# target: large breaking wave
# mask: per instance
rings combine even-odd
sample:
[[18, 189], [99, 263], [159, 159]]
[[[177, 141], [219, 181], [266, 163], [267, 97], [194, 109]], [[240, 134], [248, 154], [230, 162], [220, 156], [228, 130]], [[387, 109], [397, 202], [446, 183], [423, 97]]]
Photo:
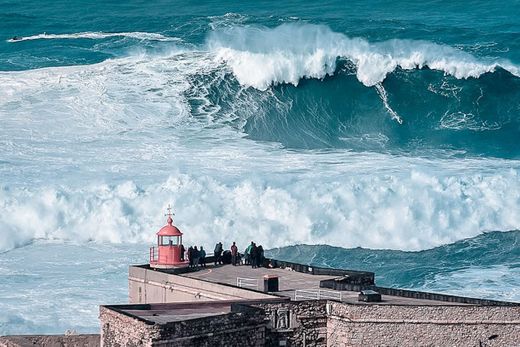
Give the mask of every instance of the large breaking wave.
[[234, 74], [241, 84], [264, 90], [273, 84], [286, 83], [297, 85], [302, 78], [322, 78], [335, 72], [337, 59], [344, 58], [356, 65], [356, 78], [366, 86], [373, 86], [384, 81], [387, 75], [399, 68], [406, 70], [428, 68], [441, 71], [459, 79], [476, 78], [487, 72], [493, 72], [499, 67], [508, 71], [515, 76], [520, 77], [520, 68], [506, 59], [479, 59], [459, 49], [426, 41], [408, 40], [392, 40], [373, 43], [361, 38], [351, 38], [343, 34], [331, 31], [328, 27], [317, 25], [285, 24], [272, 29], [253, 27], [233, 27], [212, 32], [207, 41], [209, 48], [216, 52], [218, 58], [230, 65]]
[[[161, 208], [171, 201], [179, 211], [179, 225], [194, 237], [194, 242], [213, 243], [218, 236], [246, 243], [253, 237], [267, 247], [301, 243], [320, 243], [377, 248], [422, 249], [474, 236], [484, 231], [519, 229], [520, 221], [515, 211], [519, 209], [518, 161], [483, 158], [493, 150], [492, 157], [518, 156], [518, 87], [517, 68], [506, 61], [486, 62], [454, 48], [418, 41], [390, 41], [377, 44], [344, 36], [319, 25], [285, 25], [273, 29], [244, 27], [215, 30], [202, 47], [176, 47], [168, 52], [142, 52], [96, 64], [0, 73], [1, 161], [2, 187], [0, 204], [7, 213], [0, 214], [1, 251], [20, 246], [38, 238], [66, 240], [125, 242], [149, 241], [160, 222]], [[405, 153], [384, 151], [389, 147], [396, 149], [425, 146], [433, 151]], [[402, 69], [442, 66], [440, 73], [428, 69], [407, 71]], [[388, 113], [404, 123], [389, 122]], [[34, 219], [39, 227], [26, 227]], [[497, 69], [494, 73], [468, 78]]]

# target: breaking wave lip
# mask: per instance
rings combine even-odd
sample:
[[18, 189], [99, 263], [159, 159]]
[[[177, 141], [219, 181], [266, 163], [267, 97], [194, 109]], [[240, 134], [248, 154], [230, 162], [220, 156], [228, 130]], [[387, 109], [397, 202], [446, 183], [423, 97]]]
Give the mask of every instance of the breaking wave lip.
[[141, 40], [158, 41], [180, 41], [179, 38], [165, 36], [157, 33], [141, 32], [122, 32], [118, 33], [100, 32], [86, 32], [62, 34], [49, 34], [44, 32], [40, 34], [22, 37], [15, 37], [7, 40], [7, 42], [13, 43], [25, 41], [48, 39], [103, 39], [113, 37], [127, 37]]
[[323, 78], [336, 72], [337, 59], [346, 59], [355, 65], [357, 79], [366, 86], [376, 86], [384, 81], [387, 75], [398, 68], [406, 70], [428, 68], [441, 71], [458, 79], [477, 78], [486, 73], [494, 72], [497, 68], [501, 68], [520, 78], [520, 67], [505, 59], [478, 58], [457, 48], [426, 41], [402, 39], [394, 39], [378, 42], [371, 42], [359, 37], [351, 38], [341, 33], [333, 32], [329, 27], [322, 25], [287, 23], [274, 28], [246, 26], [235, 26], [214, 31], [210, 33], [206, 41], [207, 48], [214, 53], [217, 60], [227, 64], [241, 85], [263, 90], [278, 84], [292, 84], [297, 86], [301, 78]]

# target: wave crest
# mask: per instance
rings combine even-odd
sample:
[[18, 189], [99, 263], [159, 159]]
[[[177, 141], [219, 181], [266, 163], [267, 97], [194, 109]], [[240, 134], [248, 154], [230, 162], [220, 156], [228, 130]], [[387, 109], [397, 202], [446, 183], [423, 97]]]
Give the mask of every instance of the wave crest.
[[207, 45], [219, 61], [223, 61], [229, 65], [238, 81], [245, 86], [264, 90], [275, 84], [285, 83], [297, 85], [302, 78], [322, 78], [335, 72], [338, 58], [350, 60], [355, 66], [357, 79], [366, 86], [374, 86], [383, 81], [389, 73], [398, 68], [407, 70], [426, 68], [442, 71], [459, 79], [472, 77], [477, 78], [484, 73], [493, 72], [499, 67], [520, 78], [520, 68], [506, 60], [492, 60], [480, 59], [459, 49], [426, 41], [396, 39], [373, 43], [361, 38], [351, 38], [339, 33], [334, 32], [325, 26], [317, 25], [288, 23], [274, 28], [237, 26], [223, 29], [212, 32], [207, 39]]

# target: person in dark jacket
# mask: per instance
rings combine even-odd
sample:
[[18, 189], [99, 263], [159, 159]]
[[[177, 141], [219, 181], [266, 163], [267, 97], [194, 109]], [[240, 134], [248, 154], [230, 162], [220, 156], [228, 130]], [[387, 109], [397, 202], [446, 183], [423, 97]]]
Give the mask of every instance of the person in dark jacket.
[[198, 251], [197, 246], [194, 246], [192, 253], [193, 255], [193, 265], [196, 269], [199, 265], [200, 255], [199, 249]]
[[201, 267], [206, 267], [206, 253], [202, 246], [200, 246], [199, 255], [199, 263]]
[[221, 242], [219, 242], [215, 245], [214, 254], [214, 260], [215, 266], [218, 264], [222, 264], [222, 257], [223, 247]]
[[262, 267], [264, 262], [264, 251], [262, 245], [259, 245], [257, 249], [257, 267]]
[[180, 261], [184, 261], [185, 257], [185, 251], [186, 251], [182, 243], [180, 246]]
[[193, 267], [194, 263], [193, 258], [193, 248], [191, 245], [188, 249], [187, 256], [188, 254], [189, 263], [189, 267]]
[[250, 252], [251, 264], [252, 268], [256, 268], [257, 266], [258, 248], [254, 242], [253, 244]]

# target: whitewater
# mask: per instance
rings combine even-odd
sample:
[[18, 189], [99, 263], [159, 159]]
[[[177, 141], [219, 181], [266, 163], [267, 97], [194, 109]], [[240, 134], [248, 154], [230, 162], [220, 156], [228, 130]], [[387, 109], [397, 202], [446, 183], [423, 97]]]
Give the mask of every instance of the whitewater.
[[[384, 285], [496, 299], [519, 301], [520, 157], [520, 62], [516, 40], [506, 45], [498, 34], [494, 43], [475, 38], [456, 45], [449, 36], [440, 41], [402, 19], [390, 32], [395, 37], [356, 28], [355, 18], [342, 24], [304, 11], [297, 16], [254, 16], [233, 12], [171, 19], [168, 25], [152, 20], [162, 12], [150, 5], [148, 24], [109, 26], [104, 20], [90, 27], [57, 20], [56, 27], [36, 26], [25, 32], [11, 31], [29, 15], [26, 8], [1, 28], [0, 59], [0, 312], [0, 334], [27, 333], [63, 333], [67, 328], [85, 332], [97, 332], [97, 304], [126, 302], [126, 270], [129, 263], [145, 263], [156, 231], [164, 224], [164, 212], [169, 203], [174, 207], [176, 225], [185, 233], [185, 243], [212, 247], [218, 241], [246, 246], [253, 239], [277, 257], [305, 263], [376, 271], [376, 281]], [[131, 19], [137, 10], [132, 7], [121, 10]], [[410, 25], [408, 34], [399, 31], [402, 26]], [[332, 2], [323, 9], [340, 6]], [[432, 18], [430, 30], [438, 25]]]

